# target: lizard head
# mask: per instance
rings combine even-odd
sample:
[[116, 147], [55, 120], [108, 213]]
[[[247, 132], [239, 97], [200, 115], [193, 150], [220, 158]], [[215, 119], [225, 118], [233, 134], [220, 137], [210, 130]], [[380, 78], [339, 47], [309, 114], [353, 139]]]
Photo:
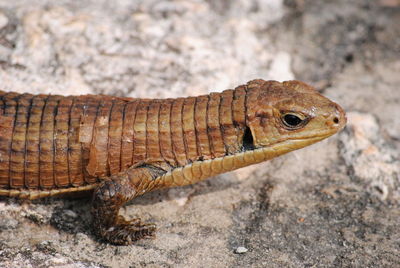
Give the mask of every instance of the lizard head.
[[276, 155], [304, 147], [328, 137], [343, 129], [346, 123], [346, 118], [345, 113], [340, 106], [320, 94], [312, 87], [300, 81], [288, 81], [281, 83], [274, 81], [254, 80], [247, 83], [246, 116], [247, 126], [252, 135], [247, 134], [252, 141], [252, 145], [256, 148], [271, 147]]

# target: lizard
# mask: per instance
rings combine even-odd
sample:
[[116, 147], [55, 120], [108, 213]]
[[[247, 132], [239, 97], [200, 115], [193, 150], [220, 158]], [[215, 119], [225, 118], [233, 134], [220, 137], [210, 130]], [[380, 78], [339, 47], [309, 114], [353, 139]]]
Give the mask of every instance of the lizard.
[[281, 82], [257, 79], [232, 89], [200, 96], [171, 99], [139, 99], [101, 95], [91, 95], [73, 96], [20, 94], [0, 91], [0, 195], [28, 199], [34, 199], [80, 192], [92, 194], [92, 205], [93, 231], [103, 240], [115, 245], [129, 245], [142, 238], [154, 237], [156, 229], [155, 224], [143, 222], [139, 219], [127, 220], [119, 214], [119, 209], [129, 201], [136, 197], [156, 189], [192, 184], [213, 176], [267, 160], [325, 139], [343, 129], [346, 123], [345, 113], [339, 105], [318, 93], [312, 86], [296, 80]]

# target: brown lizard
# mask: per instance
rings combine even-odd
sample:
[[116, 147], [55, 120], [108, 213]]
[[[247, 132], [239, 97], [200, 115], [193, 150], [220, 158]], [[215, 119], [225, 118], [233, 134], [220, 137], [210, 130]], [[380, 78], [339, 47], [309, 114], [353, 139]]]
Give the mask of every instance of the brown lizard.
[[102, 238], [113, 244], [129, 244], [139, 239], [153, 236], [156, 227], [152, 224], [143, 223], [138, 219], [128, 221], [118, 214], [120, 208], [131, 199], [155, 189], [191, 184], [215, 175], [267, 160], [314, 143], [330, 136], [342, 129], [346, 122], [345, 114], [340, 106], [324, 97], [307, 84], [297, 81], [278, 82], [273, 81], [254, 80], [234, 89], [202, 96], [172, 99], [136, 99], [94, 95], [76, 96], [36, 95], [0, 92], [0, 195], [31, 199], [85, 191], [93, 191], [92, 212], [95, 232]]

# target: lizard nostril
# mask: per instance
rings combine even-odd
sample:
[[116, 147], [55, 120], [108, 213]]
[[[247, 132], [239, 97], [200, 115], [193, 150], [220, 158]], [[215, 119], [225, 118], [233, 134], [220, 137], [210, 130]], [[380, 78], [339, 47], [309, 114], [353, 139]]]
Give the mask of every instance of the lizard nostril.
[[339, 123], [339, 118], [337, 117], [336, 116], [333, 120], [334, 123], [337, 124]]

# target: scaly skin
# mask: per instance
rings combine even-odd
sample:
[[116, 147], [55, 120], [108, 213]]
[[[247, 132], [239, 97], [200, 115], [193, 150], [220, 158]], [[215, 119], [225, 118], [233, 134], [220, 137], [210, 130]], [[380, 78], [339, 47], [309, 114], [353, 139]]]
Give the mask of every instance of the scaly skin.
[[118, 215], [119, 209], [127, 202], [135, 197], [155, 189], [191, 184], [215, 175], [267, 160], [280, 155], [306, 146], [331, 136], [343, 128], [346, 122], [345, 113], [338, 105], [319, 94], [311, 87], [299, 81], [289, 81], [281, 83], [274, 81], [254, 80], [235, 89], [203, 96], [162, 100], [136, 99], [89, 95], [85, 96], [59, 96], [20, 94], [0, 92], [0, 195], [31, 199], [68, 193], [93, 190], [93, 209], [94, 231], [102, 238], [113, 244], [130, 244], [139, 239], [154, 236], [155, 225], [142, 223], [139, 219], [128, 221]]

